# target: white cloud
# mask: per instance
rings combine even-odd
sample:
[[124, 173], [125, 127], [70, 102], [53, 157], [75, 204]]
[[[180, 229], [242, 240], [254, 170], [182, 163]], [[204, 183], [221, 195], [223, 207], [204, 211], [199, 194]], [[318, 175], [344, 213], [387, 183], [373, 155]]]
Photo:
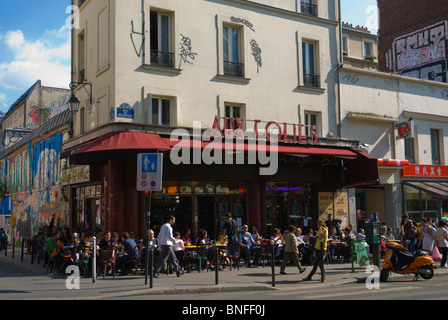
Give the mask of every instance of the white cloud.
[[19, 30], [15, 31], [9, 31], [6, 35], [6, 41], [9, 46], [13, 48], [20, 48], [23, 44], [25, 40], [24, 37], [23, 33]]
[[13, 56], [9, 62], [0, 63], [0, 86], [10, 89], [25, 90], [38, 79], [42, 80], [42, 84], [46, 86], [67, 88], [70, 81], [70, 63], [71, 49], [70, 32], [64, 26], [60, 29], [47, 31], [37, 41], [27, 41], [26, 36], [20, 30], [12, 31], [8, 31], [1, 40], [5, 43], [13, 53]]

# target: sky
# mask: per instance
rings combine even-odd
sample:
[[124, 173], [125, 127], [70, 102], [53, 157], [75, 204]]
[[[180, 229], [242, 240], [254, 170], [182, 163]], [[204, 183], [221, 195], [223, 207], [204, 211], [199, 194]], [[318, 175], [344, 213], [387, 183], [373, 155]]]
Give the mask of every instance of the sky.
[[[67, 12], [71, 3], [71, 0], [0, 0], [0, 112], [6, 113], [14, 102], [38, 80], [42, 81], [43, 86], [67, 88], [70, 82], [70, 64], [71, 52], [70, 29], [65, 25], [70, 16]], [[341, 0], [343, 22], [351, 22], [353, 26], [360, 25], [368, 27], [370, 31], [376, 34], [375, 26], [377, 21], [376, 6], [376, 0]]]

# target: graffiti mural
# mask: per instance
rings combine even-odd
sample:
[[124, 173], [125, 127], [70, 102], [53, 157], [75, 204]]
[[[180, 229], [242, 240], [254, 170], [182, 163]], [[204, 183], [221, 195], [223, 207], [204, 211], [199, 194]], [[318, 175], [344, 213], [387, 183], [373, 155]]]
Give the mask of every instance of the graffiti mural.
[[437, 81], [442, 82], [447, 82], [448, 38], [447, 39], [448, 25], [448, 21], [444, 21], [409, 34], [398, 37], [394, 40], [392, 48], [386, 56], [389, 68], [396, 73], [417, 78]]
[[34, 129], [38, 128], [38, 127], [57, 115], [68, 109], [68, 102], [70, 98], [69, 94], [60, 97], [59, 100], [56, 100], [51, 103], [50, 106], [40, 107], [31, 103], [29, 107], [27, 107], [30, 111], [28, 115], [31, 121], [27, 121], [27, 128]]
[[29, 141], [27, 149], [6, 160], [6, 177], [7, 183], [12, 199], [12, 228], [16, 237], [31, 237], [37, 234], [38, 228], [47, 225], [52, 224], [57, 227], [65, 226], [68, 219], [68, 199], [63, 195], [67, 193], [66, 186], [61, 186], [60, 175], [60, 156], [62, 145], [63, 132], [59, 132], [33, 145]]

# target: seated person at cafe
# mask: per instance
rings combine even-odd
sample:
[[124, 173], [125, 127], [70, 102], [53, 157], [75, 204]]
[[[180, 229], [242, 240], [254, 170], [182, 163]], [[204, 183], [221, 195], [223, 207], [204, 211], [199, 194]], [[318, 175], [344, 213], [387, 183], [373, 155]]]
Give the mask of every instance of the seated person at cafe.
[[[155, 261], [159, 258], [160, 254], [160, 251], [156, 248], [158, 248], [158, 245], [157, 238], [154, 237], [154, 232], [151, 228], [148, 235], [149, 241], [149, 249], [151, 253], [152, 251], [153, 256], [153, 260]], [[141, 254], [141, 261], [146, 264], [146, 256], [147, 250], [143, 250]], [[145, 248], [147, 247], [146, 242], [147, 244], [147, 238], [143, 239], [143, 244]]]
[[118, 271], [119, 270], [121, 270], [121, 273], [124, 274], [129, 273], [127, 272], [131, 271], [126, 269], [126, 263], [134, 258], [137, 258], [138, 254], [138, 250], [133, 249], [137, 246], [134, 240], [130, 238], [130, 236], [128, 232], [123, 232], [121, 235], [124, 240], [123, 241], [118, 247], [118, 249], [123, 249], [124, 253], [124, 254], [117, 258], [116, 263]]
[[[247, 225], [243, 225], [242, 227], [242, 231], [238, 234], [238, 238], [240, 245], [240, 250], [241, 256], [245, 259], [247, 267], [252, 267], [252, 266], [256, 267], [258, 264], [259, 257], [261, 248], [259, 246], [255, 247], [254, 242], [252, 236], [248, 231], [248, 227]], [[252, 253], [255, 252], [255, 255], [254, 260], [252, 265], [251, 263], [251, 253]]]
[[280, 233], [280, 229], [274, 227], [273, 234], [270, 239], [274, 241], [275, 254], [275, 258], [279, 257], [283, 250], [282, 237]]
[[181, 237], [184, 243], [184, 245], [191, 245], [192, 240], [191, 237], [191, 229], [187, 228], [183, 236]]
[[64, 245], [62, 241], [60, 240], [62, 236], [62, 232], [61, 231], [57, 229], [53, 229], [52, 234], [53, 235], [46, 240], [47, 252], [49, 257], [49, 261], [53, 260], [57, 271], [60, 272], [65, 272], [62, 270], [60, 270], [64, 263]]
[[111, 238], [111, 234], [110, 231], [106, 231], [104, 234], [104, 238], [100, 240], [99, 247], [102, 249], [106, 247], [114, 246], [115, 244], [115, 240]]
[[83, 233], [83, 237], [79, 240], [79, 247], [85, 247], [90, 246], [90, 242], [92, 241], [93, 236], [91, 232], [90, 231], [86, 231], [88, 232]]
[[306, 237], [302, 236], [302, 232], [301, 228], [296, 228], [295, 234], [297, 241], [297, 247], [298, 249], [300, 254], [302, 254], [302, 260], [303, 264], [305, 264], [310, 265], [311, 263], [309, 253], [307, 248], [306, 247], [306, 243], [304, 239]]

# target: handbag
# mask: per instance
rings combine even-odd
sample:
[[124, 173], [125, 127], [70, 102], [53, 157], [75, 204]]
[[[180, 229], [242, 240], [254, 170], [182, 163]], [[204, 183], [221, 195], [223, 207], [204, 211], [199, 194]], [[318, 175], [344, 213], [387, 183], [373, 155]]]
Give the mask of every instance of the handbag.
[[432, 259], [435, 261], [441, 261], [442, 259], [442, 257], [439, 251], [437, 246], [435, 246], [433, 252]]

